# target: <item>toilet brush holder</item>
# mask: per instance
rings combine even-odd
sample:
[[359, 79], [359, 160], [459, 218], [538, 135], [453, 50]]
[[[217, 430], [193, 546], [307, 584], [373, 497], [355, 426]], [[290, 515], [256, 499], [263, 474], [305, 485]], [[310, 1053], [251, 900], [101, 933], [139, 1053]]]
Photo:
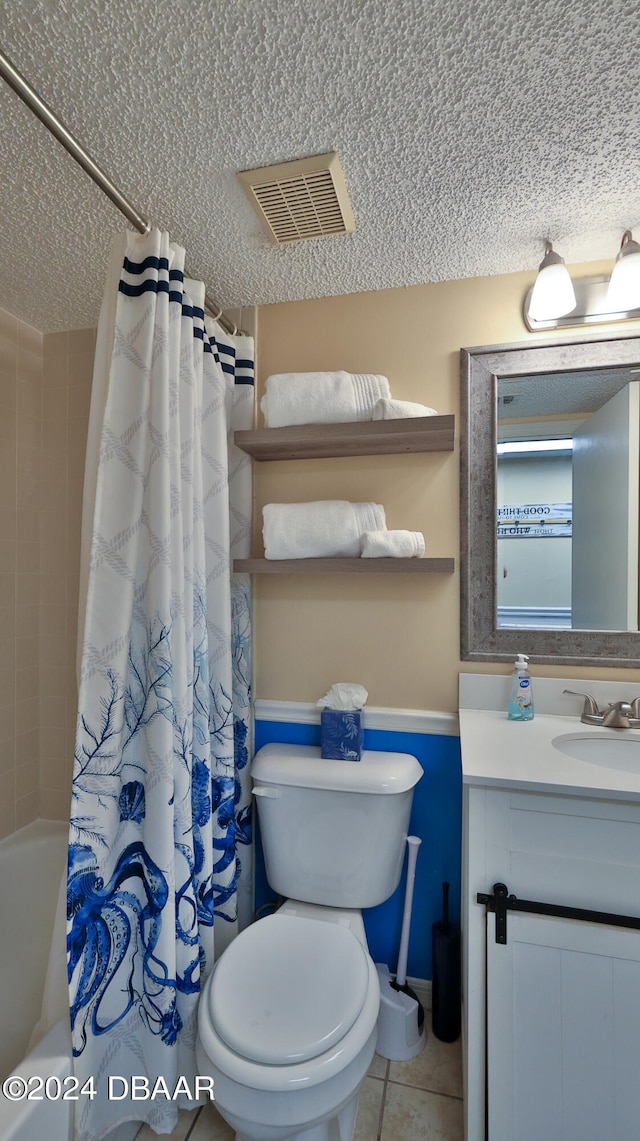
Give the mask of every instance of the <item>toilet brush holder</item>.
[[396, 991], [394, 977], [385, 964], [376, 964], [380, 985], [381, 996], [377, 1035], [376, 1052], [387, 1059], [402, 1061], [411, 1059], [417, 1056], [425, 1046], [427, 1035], [423, 1009], [414, 992], [406, 993], [410, 988]]
[[407, 836], [408, 854], [407, 877], [397, 974], [394, 979], [386, 964], [376, 964], [380, 985], [381, 998], [378, 1025], [376, 1052], [390, 1060], [408, 1060], [418, 1055], [424, 1047], [427, 1036], [423, 1009], [415, 993], [407, 983], [406, 976], [409, 935], [417, 854], [421, 841], [417, 836]]

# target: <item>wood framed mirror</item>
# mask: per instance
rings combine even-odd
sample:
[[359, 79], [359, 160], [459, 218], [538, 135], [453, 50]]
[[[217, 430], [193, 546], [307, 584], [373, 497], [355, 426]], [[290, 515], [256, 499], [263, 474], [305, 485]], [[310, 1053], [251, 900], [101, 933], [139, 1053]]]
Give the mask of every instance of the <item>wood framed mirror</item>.
[[640, 667], [639, 577], [640, 395], [640, 335], [603, 337], [596, 335], [564, 340], [461, 349], [461, 658], [472, 661], [510, 661], [521, 651], [539, 662]]

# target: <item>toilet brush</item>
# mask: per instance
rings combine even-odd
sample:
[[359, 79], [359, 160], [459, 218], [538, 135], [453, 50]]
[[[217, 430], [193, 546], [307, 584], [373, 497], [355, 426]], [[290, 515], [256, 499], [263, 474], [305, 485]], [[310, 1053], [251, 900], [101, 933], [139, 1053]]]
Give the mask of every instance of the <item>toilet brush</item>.
[[433, 972], [432, 1007], [432, 1028], [435, 1036], [445, 1042], [453, 1042], [460, 1036], [461, 1028], [461, 935], [459, 926], [449, 920], [449, 882], [443, 882], [443, 918], [433, 924], [432, 931]]
[[386, 964], [376, 964], [379, 978], [381, 994], [376, 1050], [381, 1056], [394, 1060], [408, 1060], [420, 1053], [426, 1043], [426, 1030], [424, 1022], [424, 1010], [415, 993], [407, 983], [406, 976], [409, 936], [417, 855], [421, 839], [410, 835], [407, 839], [408, 850], [407, 877], [397, 973], [394, 980]]
[[406, 983], [406, 976], [409, 936], [415, 878], [415, 871], [418, 849], [421, 843], [420, 838], [413, 836], [407, 837], [408, 853], [407, 876], [404, 907], [398, 963], [394, 989], [403, 991], [412, 997], [416, 997]]

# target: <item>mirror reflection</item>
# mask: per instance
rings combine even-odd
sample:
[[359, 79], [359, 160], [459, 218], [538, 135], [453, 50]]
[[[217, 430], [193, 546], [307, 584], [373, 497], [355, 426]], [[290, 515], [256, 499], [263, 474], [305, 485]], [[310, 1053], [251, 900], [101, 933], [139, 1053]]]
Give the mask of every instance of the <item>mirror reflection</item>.
[[605, 662], [640, 669], [640, 624], [638, 620], [638, 383], [640, 379], [640, 336], [625, 332], [618, 336], [586, 334], [568, 339], [461, 349], [461, 545], [460, 602], [461, 658], [474, 661], [513, 661], [516, 653], [525, 652], [537, 663], [599, 665]]
[[638, 631], [640, 439], [640, 364], [634, 365], [499, 377], [497, 387], [497, 476], [496, 625], [500, 627], [569, 630]]

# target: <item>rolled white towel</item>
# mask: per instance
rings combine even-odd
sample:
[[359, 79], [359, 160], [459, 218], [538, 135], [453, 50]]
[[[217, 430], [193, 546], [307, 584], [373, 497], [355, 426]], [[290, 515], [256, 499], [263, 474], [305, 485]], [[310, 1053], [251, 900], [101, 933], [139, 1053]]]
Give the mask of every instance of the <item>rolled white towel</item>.
[[419, 403], [382, 397], [374, 404], [372, 420], [380, 420], [438, 415], [437, 410]]
[[263, 509], [263, 537], [266, 558], [274, 560], [332, 557], [358, 557], [360, 553], [360, 537], [364, 532], [384, 529], [386, 524], [384, 506], [374, 503], [354, 503], [338, 500], [284, 504], [268, 504]]
[[386, 377], [374, 374], [351, 374], [344, 371], [275, 374], [268, 376], [260, 406], [265, 420], [265, 427], [272, 428], [302, 424], [365, 421], [371, 420], [374, 406], [379, 399], [390, 396], [389, 382]]
[[401, 558], [422, 557], [425, 552], [425, 542], [423, 533], [404, 530], [377, 530], [364, 533], [361, 537], [361, 558], [394, 557]]

